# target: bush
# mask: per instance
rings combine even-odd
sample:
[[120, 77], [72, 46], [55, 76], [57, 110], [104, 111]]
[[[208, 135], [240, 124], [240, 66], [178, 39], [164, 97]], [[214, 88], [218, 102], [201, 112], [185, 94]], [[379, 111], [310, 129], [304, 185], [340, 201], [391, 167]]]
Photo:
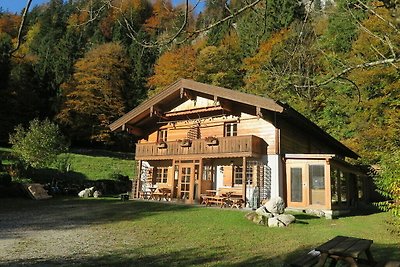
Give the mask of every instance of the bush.
[[25, 129], [20, 125], [15, 128], [15, 132], [10, 137], [10, 142], [12, 145], [13, 153], [27, 166], [35, 168], [48, 167], [57, 157], [57, 155], [67, 150], [68, 146], [57, 125], [48, 120], [41, 121], [37, 119], [35, 119], [30, 122], [29, 128]]

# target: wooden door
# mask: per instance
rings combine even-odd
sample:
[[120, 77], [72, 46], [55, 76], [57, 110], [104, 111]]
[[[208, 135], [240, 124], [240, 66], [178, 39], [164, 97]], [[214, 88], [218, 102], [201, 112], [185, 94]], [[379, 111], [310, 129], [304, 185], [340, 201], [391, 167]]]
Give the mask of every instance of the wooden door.
[[194, 164], [181, 164], [179, 167], [178, 191], [178, 193], [177, 198], [185, 201], [186, 202], [192, 203], [194, 198]]
[[288, 191], [287, 192], [287, 205], [290, 207], [305, 207], [308, 202], [308, 181], [306, 173], [305, 165], [290, 165], [287, 169], [287, 187]]

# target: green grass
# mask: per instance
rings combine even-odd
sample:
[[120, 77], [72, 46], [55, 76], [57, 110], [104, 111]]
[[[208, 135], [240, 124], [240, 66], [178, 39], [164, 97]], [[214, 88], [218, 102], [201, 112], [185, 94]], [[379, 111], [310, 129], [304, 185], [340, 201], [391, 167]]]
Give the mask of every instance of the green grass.
[[[131, 177], [131, 179], [136, 176], [136, 166], [133, 153], [127, 153], [113, 152], [101, 150], [75, 149], [67, 153], [60, 155], [59, 158], [68, 159], [68, 163], [70, 166], [70, 175], [73, 180], [77, 177], [82, 180], [116, 179], [116, 175], [118, 174]], [[12, 149], [0, 147], [0, 158], [4, 165], [15, 163], [15, 159], [12, 155]], [[60, 163], [56, 162], [49, 168], [51, 169], [40, 173], [44, 175], [54, 176], [59, 164]], [[42, 180], [51, 180], [52, 176], [44, 179]]]
[[[34, 204], [40, 217], [40, 210], [49, 211], [48, 205], [54, 205], [65, 214], [65, 221], [70, 225], [91, 230], [93, 238], [102, 237], [96, 244], [104, 249], [100, 253], [95, 246], [76, 254], [64, 257], [47, 259], [47, 255], [36, 255], [41, 259], [41, 263], [66, 264], [74, 264], [87, 266], [279, 266], [312, 249], [337, 235], [352, 236], [374, 240], [371, 250], [375, 260], [400, 259], [400, 238], [392, 235], [386, 230], [385, 220], [390, 216], [386, 213], [379, 213], [368, 215], [346, 217], [333, 220], [322, 219], [304, 214], [296, 214], [297, 222], [286, 228], [272, 228], [256, 225], [244, 218], [245, 212], [231, 209], [209, 208], [152, 202], [131, 201], [123, 202], [114, 199], [98, 200], [55, 199], [45, 202], [24, 202], [8, 209], [30, 210]], [[61, 231], [66, 228], [63, 221], [59, 225], [55, 219], [53, 231]], [[51, 222], [54, 215], [47, 214]]]
[[133, 159], [133, 154], [113, 152], [110, 152], [102, 150], [76, 150], [67, 154], [69, 160], [70, 166], [70, 170], [81, 174], [85, 176], [87, 180], [114, 179], [114, 174], [120, 174], [126, 176], [128, 176], [132, 179], [136, 174], [136, 165]]

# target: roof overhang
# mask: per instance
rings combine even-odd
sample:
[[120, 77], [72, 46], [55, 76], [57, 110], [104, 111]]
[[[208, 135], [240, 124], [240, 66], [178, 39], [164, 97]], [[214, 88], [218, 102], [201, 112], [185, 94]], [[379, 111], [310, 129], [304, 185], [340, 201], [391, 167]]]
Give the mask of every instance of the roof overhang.
[[271, 99], [235, 91], [221, 87], [206, 84], [185, 79], [179, 80], [151, 98], [145, 101], [137, 107], [124, 115], [109, 126], [112, 131], [117, 131], [126, 130], [130, 127], [138, 128], [137, 127], [151, 121], [158, 117], [163, 116], [164, 112], [168, 111], [189, 99], [193, 99], [197, 96], [213, 100], [220, 103], [221, 107], [224, 109], [233, 111], [237, 104], [253, 110], [256, 115], [258, 111], [261, 115], [261, 110], [267, 110], [280, 113], [284, 111], [283, 107]]
[[[180, 79], [127, 113], [108, 126], [113, 131], [128, 131], [137, 136], [145, 136], [150, 133], [163, 123], [167, 123], [172, 120], [174, 120], [174, 116], [179, 116], [179, 112], [168, 112], [189, 99], [195, 100], [197, 96], [213, 100], [217, 104], [212, 108], [204, 108], [203, 112], [216, 112], [222, 110], [233, 113], [240, 111], [259, 116], [272, 122], [278, 117], [285, 119], [308, 132], [313, 134], [337, 149], [343, 156], [347, 156], [353, 158], [359, 158], [359, 155], [334, 138], [308, 119], [288, 105], [271, 99], [216, 86], [185, 79]], [[190, 116], [189, 112], [184, 116]]]

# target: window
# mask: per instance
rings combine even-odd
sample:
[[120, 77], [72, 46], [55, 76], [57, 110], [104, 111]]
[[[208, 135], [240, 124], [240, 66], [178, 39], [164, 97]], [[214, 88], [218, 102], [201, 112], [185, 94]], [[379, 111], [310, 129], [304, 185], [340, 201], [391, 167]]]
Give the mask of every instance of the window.
[[[234, 166], [234, 184], [237, 185], [242, 185], [243, 181], [243, 167], [241, 166]], [[253, 170], [252, 166], [247, 166], [246, 171], [246, 180], [247, 184], [252, 184], [253, 180]]]
[[168, 134], [167, 129], [160, 129], [158, 132], [158, 139], [157, 139], [159, 142], [162, 141], [166, 142], [167, 140]]
[[225, 131], [224, 136], [237, 136], [237, 123], [225, 123]]
[[291, 202], [303, 202], [303, 189], [302, 185], [303, 181], [303, 171], [301, 167], [291, 167], [290, 169], [291, 189], [291, 193], [290, 191], [291, 197]]
[[323, 205], [325, 205], [325, 169], [324, 165], [309, 165], [309, 180], [311, 192], [310, 193], [310, 204]]
[[159, 183], [167, 183], [168, 173], [168, 167], [159, 167], [158, 169], [157, 167], [157, 171], [156, 182]]

